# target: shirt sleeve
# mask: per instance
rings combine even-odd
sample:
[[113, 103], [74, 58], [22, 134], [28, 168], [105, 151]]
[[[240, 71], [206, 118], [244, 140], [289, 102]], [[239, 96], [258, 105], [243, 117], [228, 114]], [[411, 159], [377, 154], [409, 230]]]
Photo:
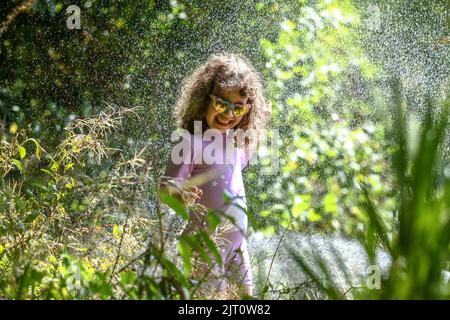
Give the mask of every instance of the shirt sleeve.
[[191, 174], [194, 169], [194, 152], [192, 137], [188, 136], [183, 136], [183, 139], [175, 144], [170, 153], [166, 166], [165, 172], [164, 174], [165, 178], [172, 178], [176, 181], [181, 183], [190, 178]]

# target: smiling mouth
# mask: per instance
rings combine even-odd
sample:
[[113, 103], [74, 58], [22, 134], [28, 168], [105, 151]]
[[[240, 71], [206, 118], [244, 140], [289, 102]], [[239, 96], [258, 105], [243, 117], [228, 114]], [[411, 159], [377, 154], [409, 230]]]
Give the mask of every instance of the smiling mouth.
[[226, 126], [230, 125], [233, 121], [234, 120], [222, 120], [216, 117], [216, 119], [215, 119], [217, 123], [221, 126]]

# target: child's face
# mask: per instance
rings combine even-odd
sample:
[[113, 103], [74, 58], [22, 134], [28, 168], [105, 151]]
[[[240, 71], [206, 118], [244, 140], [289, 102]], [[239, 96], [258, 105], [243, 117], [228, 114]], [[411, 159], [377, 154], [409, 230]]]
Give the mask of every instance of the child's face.
[[[214, 108], [212, 99], [207, 109], [205, 117], [208, 125], [211, 128], [220, 130], [222, 132], [226, 132], [227, 129], [231, 129], [238, 125], [241, 120], [242, 120], [243, 116], [238, 117], [234, 116], [233, 112], [230, 109], [226, 112], [219, 114]], [[248, 97], [241, 97], [239, 88], [234, 90], [224, 91], [219, 97], [227, 100], [233, 104], [240, 104], [245, 105], [248, 101]]]

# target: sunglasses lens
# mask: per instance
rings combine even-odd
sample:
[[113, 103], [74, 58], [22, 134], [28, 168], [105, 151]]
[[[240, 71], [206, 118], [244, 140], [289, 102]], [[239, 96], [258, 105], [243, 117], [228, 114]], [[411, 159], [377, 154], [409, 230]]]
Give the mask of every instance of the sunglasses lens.
[[222, 113], [226, 111], [227, 110], [227, 106], [223, 103], [219, 101], [216, 101], [215, 106], [215, 108], [217, 112]]
[[245, 106], [237, 106], [234, 108], [234, 112], [235, 116], [239, 117], [243, 115], [247, 112], [247, 107]]

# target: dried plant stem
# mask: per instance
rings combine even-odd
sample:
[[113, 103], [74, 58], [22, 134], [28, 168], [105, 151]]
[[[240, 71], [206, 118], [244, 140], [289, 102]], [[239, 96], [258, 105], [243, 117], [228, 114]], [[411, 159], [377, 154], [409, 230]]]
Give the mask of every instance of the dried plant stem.
[[128, 222], [130, 215], [130, 210], [127, 209], [127, 212], [124, 224], [117, 251], [117, 254], [114, 263], [113, 268], [110, 275], [109, 283], [111, 283], [112, 280], [115, 273], [116, 268], [119, 260], [120, 258], [123, 241], [125, 235]]
[[[269, 281], [270, 274], [273, 266], [274, 261], [280, 247], [282, 242], [285, 235], [288, 230], [291, 223], [290, 222], [288, 226], [286, 229], [283, 233], [279, 240], [275, 251], [272, 257], [268, 272], [264, 286], [264, 288], [266, 287]], [[264, 299], [264, 294], [263, 297]]]
[[22, 13], [28, 11], [31, 7], [34, 1], [35, 0], [28, 0], [16, 7], [9, 13], [4, 21], [0, 23], [0, 36], [6, 31], [8, 27], [16, 18], [18, 16]]

